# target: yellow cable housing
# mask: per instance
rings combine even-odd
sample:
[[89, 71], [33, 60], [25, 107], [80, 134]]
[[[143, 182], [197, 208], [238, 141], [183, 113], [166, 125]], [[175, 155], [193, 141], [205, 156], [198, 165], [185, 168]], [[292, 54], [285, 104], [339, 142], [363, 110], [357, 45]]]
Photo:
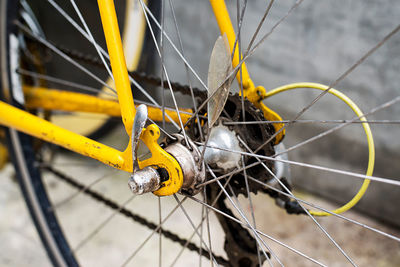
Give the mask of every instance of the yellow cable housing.
[[[329, 89], [328, 93], [332, 94], [347, 104], [354, 112], [359, 118], [360, 116], [360, 121], [367, 121], [363, 113], [357, 105], [348, 97], [342, 93], [335, 89], [322, 84], [305, 82], [303, 83], [293, 83], [279, 87], [267, 92], [266, 98], [287, 91], [295, 89], [305, 88], [309, 88], [324, 91]], [[369, 124], [366, 122], [362, 123], [367, 139], [369, 153], [368, 164], [366, 175], [368, 176], [372, 176], [374, 168], [375, 158], [375, 150], [373, 136]], [[362, 185], [357, 193], [351, 200], [341, 207], [331, 211], [333, 213], [339, 214], [344, 212], [350, 209], [356, 205], [364, 195], [370, 183], [370, 179], [365, 179]], [[310, 210], [310, 214], [317, 216], [330, 216], [331, 214], [326, 212]]]

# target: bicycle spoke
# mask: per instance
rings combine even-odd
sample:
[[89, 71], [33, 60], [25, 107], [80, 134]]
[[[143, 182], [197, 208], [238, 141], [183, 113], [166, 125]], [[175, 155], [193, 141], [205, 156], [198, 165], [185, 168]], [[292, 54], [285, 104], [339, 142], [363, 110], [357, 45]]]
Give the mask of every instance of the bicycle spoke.
[[[202, 247], [203, 239], [203, 233], [204, 233], [203, 229], [204, 219], [203, 219], [205, 211], [205, 207], [203, 206], [201, 210], [201, 219], [202, 217], [200, 224], [200, 235], [201, 237], [199, 243], [199, 267], [203, 266], [202, 265], [202, 253], [203, 245]], [[203, 201], [205, 201], [205, 197], [203, 195]], [[211, 246], [210, 249], [211, 250], [212, 250]]]
[[[242, 208], [239, 201], [236, 196], [232, 188], [228, 183], [228, 187], [232, 195], [231, 199], [233, 198], [235, 201], [235, 209], [240, 213], [243, 218], [245, 218], [247, 225], [251, 225], [250, 222], [247, 217], [243, 217], [245, 216]], [[256, 242], [257, 252], [259, 256], [259, 251], [261, 250], [267, 260], [269, 265], [273, 267], [273, 265], [270, 259], [261, 245], [257, 239], [261, 240], [261, 237], [254, 235], [254, 239]], [[278, 263], [283, 267], [283, 265], [279, 259], [269, 246], [268, 246], [266, 242], [264, 240], [264, 245], [271, 254], [278, 262]], [[261, 261], [260, 257], [258, 256], [259, 263]], [[251, 228], [256, 229], [253, 224]], [[255, 230], [254, 233], [256, 234]]]
[[[240, 0], [236, 0], [237, 6], [237, 25], [238, 31], [236, 37], [236, 38], [232, 51], [232, 58], [234, 57], [234, 53], [236, 48], [236, 44], [237, 42], [239, 60], [240, 59], [242, 58], [242, 48], [241, 43], [242, 45], [241, 38], [241, 30], [244, 14], [247, 4], [247, 0], [244, 1], [244, 5], [241, 13], [240, 10]], [[243, 121], [245, 121], [244, 94], [242, 71], [242, 67], [239, 68], [240, 83], [241, 101], [242, 113]]]
[[[303, 257], [320, 266], [326, 266], [315, 259], [286, 244], [271, 236], [266, 234], [263, 232], [259, 230], [255, 229], [256, 232], [260, 235], [278, 244]], [[214, 207], [194, 197], [190, 196], [187, 197], [200, 204], [205, 206], [206, 208], [222, 215], [229, 219], [230, 219], [235, 222], [250, 230], [250, 226], [249, 225], [230, 215], [225, 213]]]
[[[316, 103], [320, 99], [329, 92], [329, 90], [336, 86], [336, 85], [346, 77], [370, 56], [379, 48], [385, 43], [400, 30], [400, 24], [396, 27], [379, 42], [366, 53], [357, 61], [341, 75], [329, 85], [327, 89], [323, 91], [307, 105], [295, 116], [293, 120], [297, 120], [300, 117]], [[273, 140], [275, 136], [281, 132], [285, 129], [290, 126], [290, 123], [286, 124], [279, 130], [268, 139], [265, 143], [255, 150], [255, 154], [256, 153], [267, 144]]]
[[[185, 67], [186, 77], [189, 87], [193, 105], [195, 114], [197, 113], [196, 117], [197, 121], [197, 125], [198, 127], [201, 140], [204, 140], [202, 128], [200, 122], [199, 116], [197, 112], [197, 104], [194, 95], [191, 80], [190, 78], [189, 67], [186, 61], [182, 61]], [[172, 15], [174, 22], [175, 28], [179, 43], [180, 50], [183, 57], [185, 57], [185, 56], [181, 35], [178, 26], [174, 7], [172, 1], [173, 0], [169, 0], [169, 3]], [[163, 29], [160, 31], [163, 32]], [[163, 36], [163, 34], [160, 35]]]
[[[326, 124], [342, 124], [346, 123], [351, 124], [361, 124], [365, 123], [372, 124], [400, 124], [400, 120], [367, 120], [363, 121], [355, 120], [357, 121], [349, 120], [293, 120], [295, 121], [287, 120], [283, 120], [281, 121], [244, 121], [246, 122], [239, 121], [225, 122], [222, 124], [227, 125], [249, 125], [258, 124], [256, 125], [263, 124], [272, 124], [277, 123], [282, 124], [289, 123], [298, 124], [296, 123], [305, 124], [319, 124], [317, 123]], [[365, 117], [368, 114], [364, 114]]]
[[[206, 212], [206, 223], [208, 239], [209, 246], [210, 250], [209, 251], [209, 256], [211, 260], [212, 243], [211, 238], [210, 224], [209, 217], [208, 209]], [[205, 185], [203, 191], [204, 196], [204, 200], [207, 204], [207, 194], [206, 187]], [[219, 194], [214, 201], [213, 204], [215, 204], [217, 200], [222, 194], [222, 189]], [[225, 187], [229, 182], [232, 177], [232, 175], [228, 180], [226, 184], [225, 183]], [[211, 267], [213, 267], [213, 261], [210, 261], [211, 265]]]
[[[209, 259], [211, 259], [211, 253], [212, 249], [210, 232], [209, 223], [209, 212], [207, 209], [205, 212], [206, 214], [202, 216], [200, 224], [198, 225], [196, 229], [197, 229], [202, 226], [204, 220], [208, 221], [207, 222], [207, 229], [209, 244]], [[192, 239], [196, 233], [195, 231], [194, 231], [191, 236], [187, 239], [187, 241], [178, 254], [175, 258], [170, 267], [174, 266], [183, 252], [187, 247]], [[217, 203], [218, 199], [222, 196], [223, 192], [221, 189], [220, 191], [215, 198], [212, 203], [211, 206], [213, 206]], [[207, 203], [206, 187], [203, 187], [203, 194], [204, 202]], [[232, 177], [231, 175], [226, 181], [224, 185], [224, 188], [228, 185]], [[210, 261], [210, 264], [213, 265], [213, 261]]]
[[102, 80], [97, 76], [84, 67], [66, 54], [60, 50], [52, 44], [40, 36], [34, 33], [28, 28], [20, 23], [19, 21], [15, 21], [15, 25], [17, 26], [23, 31], [32, 37], [60, 56], [73, 65], [78, 68], [92, 78], [115, 93], [117, 92]]
[[145, 5], [144, 8], [146, 12], [150, 17], [152, 20], [161, 31], [161, 35], [162, 33], [166, 38], [173, 48], [174, 50], [178, 55], [185, 63], [188, 67], [192, 73], [201, 84], [205, 90], [208, 90], [208, 88], [196, 72], [179, 50], [176, 46], [172, 41], [168, 35], [164, 30], [161, 30], [161, 27], [159, 23], [149, 8]]
[[[162, 229], [160, 226], [159, 233], [159, 267], [163, 266], [162, 265]], [[159, 225], [161, 225], [162, 220], [161, 203], [161, 197], [158, 197], [158, 209], [159, 221]]]
[[[246, 190], [249, 202], [250, 209], [254, 228], [257, 229], [255, 216], [254, 211], [253, 203], [252, 202], [252, 198], [250, 193], [250, 189], [246, 170], [243, 170], [243, 174], [245, 179], [245, 182]], [[261, 258], [258, 244], [257, 242], [258, 249], [257, 252], [259, 263], [260, 266], [262, 266]], [[243, 155], [241, 158], [242, 166], [245, 167], [245, 163]]]
[[55, 210], [68, 203], [75, 198], [85, 192], [89, 189], [91, 189], [94, 185], [103, 180], [106, 178], [110, 178], [112, 175], [113, 174], [117, 172], [117, 170], [116, 169], [112, 169], [112, 170], [101, 176], [90, 183], [83, 188], [75, 192], [52, 206], [52, 209]]
[[[207, 145], [207, 147], [244, 155], [249, 156], [267, 161], [277, 161], [294, 165], [315, 169], [329, 172], [341, 174], [352, 177], [364, 179], [370, 179], [370, 180], [384, 183], [393, 185], [400, 186], [400, 181], [379, 177], [374, 176], [370, 176], [347, 171], [320, 166], [316, 165], [293, 161], [281, 159], [279, 159], [272, 157], [247, 152], [237, 151], [226, 149], [219, 147]], [[215, 182], [224, 178], [232, 174], [234, 174], [261, 164], [261, 162], [255, 162], [250, 164], [245, 167], [237, 169], [229, 173], [219, 176], [216, 178], [207, 181], [198, 185], [200, 187]], [[241, 140], [239, 137], [239, 141]]]
[[186, 197], [182, 199], [170, 212], [161, 222], [150, 234], [127, 259], [123, 262], [121, 266], [126, 266], [137, 254], [150, 239], [154, 234], [158, 232], [161, 227], [171, 216], [183, 203], [187, 198], [188, 197]]
[[[194, 230], [193, 232], [189, 237], [186, 242], [182, 247], [178, 254], [174, 259], [170, 266], [171, 267], [175, 266], [177, 262], [183, 253], [184, 251], [188, 246], [191, 241], [195, 235], [196, 233]], [[199, 255], [200, 259], [202, 256], [202, 255], [200, 252]], [[202, 243], [199, 245], [201, 245], [200, 248], [202, 248]]]
[[357, 116], [352, 119], [348, 122], [339, 125], [335, 127], [321, 133], [315, 136], [297, 144], [289, 148], [288, 148], [281, 152], [274, 155], [274, 157], [275, 157], [281, 154], [286, 153], [302, 146], [309, 143], [321, 138], [338, 130], [348, 125], [352, 122], [357, 121], [364, 118], [369, 115], [371, 115], [396, 103], [400, 100], [400, 96], [399, 96], [381, 105], [370, 110], [369, 112], [365, 113], [361, 116]]
[[[34, 72], [23, 69], [17, 69], [17, 73], [22, 75], [31, 77], [33, 78], [40, 79], [72, 87], [77, 88], [81, 90], [86, 92], [98, 94], [101, 90], [96, 88], [81, 84], [54, 77]], [[116, 95], [113, 91], [112, 93], [106, 92], [101, 92], [101, 93], [112, 97], [116, 99]]]
[[[160, 36], [160, 40], [161, 60], [161, 64], [160, 68], [161, 80], [160, 88], [163, 88], [164, 82], [164, 73], [162, 67], [164, 64], [164, 43], [163, 34], [161, 34]], [[163, 0], [161, 0], [161, 31], [165, 30], [164, 29], [165, 11], [165, 1]], [[162, 90], [162, 102], [163, 122], [163, 128], [165, 128], [165, 101], [166, 103], [165, 94], [165, 90]]]
[[73, 253], [78, 253], [76, 252], [80, 249], [89, 241], [103, 228], [124, 208], [129, 203], [136, 197], [136, 195], [132, 195], [124, 202], [119, 206], [120, 207], [111, 213], [113, 214], [110, 215], [101, 223], [88, 235], [75, 246], [72, 250]]
[[[249, 43], [247, 50], [251, 49], [252, 46], [260, 30], [268, 15], [275, 0], [270, 0], [270, 1], [263, 15], [263, 16], [258, 25]], [[275, 28], [279, 25], [278, 23]]]
[[[320, 223], [312, 216], [308, 210], [304, 208], [304, 206], [300, 203], [299, 202], [300, 207], [304, 209], [304, 210], [308, 216], [318, 227], [327, 237], [336, 247], [342, 254], [353, 266], [357, 266], [354, 262], [341, 247], [332, 237]], [[269, 167], [264, 164], [261, 160], [257, 158], [257, 159], [261, 164], [272, 176], [280, 185], [286, 192], [292, 196], [294, 196], [293, 194], [283, 182], [271, 171]], [[239, 139], [243, 145], [250, 153], [254, 153], [240, 138]], [[219, 183], [219, 181], [216, 182]]]
[[[291, 8], [286, 14], [286, 15], [281, 18], [272, 28], [251, 50], [244, 53], [244, 57], [240, 60], [236, 67], [235, 66], [232, 70], [221, 84], [221, 86], [225, 84], [231, 77], [235, 76], [247, 58], [250, 57], [259, 46], [262, 43], [270, 36], [277, 26], [285, 20], [303, 1], [304, 0], [298, 0]], [[219, 91], [217, 89], [213, 94], [208, 97], [199, 107], [198, 109], [201, 110], [210, 100], [215, 94], [215, 93]], [[195, 117], [193, 116], [186, 122], [185, 126]], [[193, 115], [196, 115], [196, 111], [195, 114]]]
[[[192, 220], [184, 208], [183, 205], [180, 205], [180, 207], [185, 216], [194, 230], [196, 234], [199, 238], [201, 237], [198, 231], [199, 226], [197, 229]], [[210, 249], [209, 249], [207, 245], [203, 240], [203, 244], [205, 248], [206, 249], [211, 253], [212, 253]], [[213, 257], [209, 260], [216, 262], [215, 263], [218, 267], [218, 264], [213, 255], [210, 255]], [[179, 202], [179, 200], [175, 194], [173, 195], [178, 204]]]
[[114, 80], [113, 74], [112, 74], [111, 70], [105, 60], [101, 52], [100, 51], [99, 46], [100, 46], [95, 40], [81, 13], [74, 0], [70, 0], [70, 1], [76, 12], [90, 39], [90, 41], [94, 46], [102, 62], [110, 77]]
[[[241, 208], [236, 204], [234, 202], [225, 189], [219, 181], [216, 181], [218, 185], [221, 189], [225, 195], [226, 197], [239, 213], [241, 217], [245, 220], [251, 231], [253, 232], [255, 241], [257, 242], [257, 244], [261, 249], [264, 255], [269, 262], [270, 260], [264, 249], [260, 246], [259, 242], [263, 243], [263, 244], [274, 257], [282, 267], [283, 265], [280, 261], [276, 256], [275, 254], [260, 236], [259, 236], [254, 227], [252, 227], [246, 216], [244, 214]], [[213, 177], [216, 177], [213, 171], [207, 166], [210, 172]], [[233, 196], [235, 196], [235, 195], [232, 189]], [[230, 186], [228, 183], [228, 188], [230, 188]], [[270, 265], [272, 265], [270, 261]]]
[[[185, 129], [181, 118], [176, 100], [175, 95], [171, 86], [171, 83], [169, 78], [168, 73], [162, 61], [162, 66], [164, 74], [168, 84], [169, 89], [171, 93], [172, 98], [178, 117], [180, 126], [180, 130], [181, 130], [185, 140], [187, 145], [189, 145], [188, 137], [187, 137]], [[160, 58], [162, 57], [160, 50], [151, 25], [146, 12], [145, 13], [144, 4], [142, 0], [139, 0], [142, 7], [143, 12], [145, 16], [147, 24], [150, 30], [153, 39], [154, 45], [155, 45]]]
[[248, 176], [249, 179], [264, 186], [281, 194], [292, 198], [296, 200], [297, 201], [301, 202], [314, 208], [328, 213], [334, 216], [357, 225], [381, 235], [389, 238], [398, 242], [400, 242], [400, 238], [377, 229], [372, 227], [365, 224], [349, 218], [337, 213], [335, 213], [329, 210], [305, 200], [299, 198], [295, 196], [292, 196], [289, 194], [272, 186], [262, 182], [250, 176]]
[[[47, 0], [69, 23], [80, 33], [90, 42], [90, 38], [87, 34], [70, 16], [57, 4], [52, 0]], [[155, 105], [160, 108], [162, 108], [161, 107], [153, 97], [136, 81], [130, 76], [129, 75], [129, 79], [132, 84], [141, 91], [142, 94], [147, 98]], [[103, 56], [109, 60], [109, 56], [107, 52], [101, 47], [98, 47], [99, 51], [103, 54]], [[179, 130], [179, 126], [172, 119], [167, 113], [166, 116], [174, 126]]]

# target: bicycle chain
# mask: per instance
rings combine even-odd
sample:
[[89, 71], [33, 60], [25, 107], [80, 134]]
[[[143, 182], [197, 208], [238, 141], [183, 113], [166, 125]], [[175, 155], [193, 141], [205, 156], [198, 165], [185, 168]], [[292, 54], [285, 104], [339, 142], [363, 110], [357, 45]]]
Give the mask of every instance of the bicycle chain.
[[[80, 183], [76, 180], [48, 166], [44, 167], [44, 168], [72, 186], [80, 190], [84, 189], [84, 193], [114, 210], [118, 210], [120, 213], [138, 223], [152, 230], [156, 230], [158, 226], [154, 223], [147, 220], [147, 219], [124, 208], [120, 208], [118, 204], [102, 195], [101, 194], [90, 189], [86, 189], [84, 185]], [[177, 82], [162, 81], [161, 78], [138, 71], [130, 71], [129, 74], [135, 81], [145, 83], [149, 85], [161, 87], [168, 90], [170, 86], [174, 92], [179, 92], [185, 95], [192, 95], [198, 98], [199, 101], [205, 101], [207, 98], [207, 91], [195, 87], [191, 87], [187, 85], [183, 85]], [[95, 66], [102, 67], [104, 66], [99, 57], [83, 53], [79, 51], [69, 49], [57, 44], [52, 44], [61, 51], [73, 59]], [[185, 239], [181, 238], [176, 234], [161, 228], [161, 234], [166, 238], [178, 243], [183, 246], [187, 243], [187, 248], [192, 251], [199, 253], [201, 250], [201, 255], [210, 259], [210, 255], [209, 252], [203, 249], [202, 250], [195, 244]], [[297, 214], [304, 212], [302, 208], [300, 213], [297, 205], [288, 199], [285, 203], [285, 208], [288, 212]], [[250, 110], [260, 118], [259, 111], [254, 109], [254, 107], [251, 102], [245, 100], [245, 110]], [[231, 263], [222, 257], [213, 255], [213, 256], [218, 263], [223, 266], [232, 266]], [[272, 197], [277, 198], [279, 194], [274, 194], [269, 190], [264, 189], [263, 192], [270, 195]], [[237, 99], [234, 95], [232, 99]], [[229, 246], [232, 244], [225, 244]], [[228, 249], [234, 249], [229, 247]]]
[[[154, 223], [149, 221], [145, 218], [127, 209], [122, 207], [117, 203], [109, 199], [98, 192], [86, 187], [86, 186], [76, 180], [57, 170], [48, 165], [42, 165], [41, 168], [53, 174], [66, 183], [75, 188], [81, 191], [92, 198], [102, 203], [108, 207], [113, 210], [117, 210], [121, 214], [146, 227], [152, 230], [156, 230], [158, 227], [158, 225]], [[168, 230], [166, 230], [161, 227], [160, 230], [161, 234], [166, 238], [170, 239], [171, 241], [179, 243], [183, 247], [187, 244], [187, 248], [192, 251], [199, 253], [201, 250], [201, 255], [210, 259], [210, 255], [208, 251], [204, 249], [200, 249], [197, 245], [185, 239], [181, 238], [176, 234]], [[217, 263], [223, 266], [230, 266], [229, 262], [221, 256], [219, 256], [212, 254], [213, 258], [217, 261]]]
[[[135, 80], [139, 82], [143, 82], [150, 85], [157, 86], [161, 86], [165, 89], [169, 89], [169, 84], [175, 92], [179, 92], [185, 95], [191, 95], [192, 90], [194, 97], [200, 98], [204, 101], [207, 97], [207, 91], [194, 87], [191, 87], [187, 85], [183, 85], [177, 82], [170, 81], [170, 84], [167, 80], [161, 81], [161, 78], [141, 72], [137, 71], [128, 71], [129, 75]], [[69, 49], [61, 45], [53, 44], [58, 49], [70, 57], [76, 60], [96, 66], [101, 67], [105, 66], [102, 62], [99, 57], [83, 53], [79, 51]]]

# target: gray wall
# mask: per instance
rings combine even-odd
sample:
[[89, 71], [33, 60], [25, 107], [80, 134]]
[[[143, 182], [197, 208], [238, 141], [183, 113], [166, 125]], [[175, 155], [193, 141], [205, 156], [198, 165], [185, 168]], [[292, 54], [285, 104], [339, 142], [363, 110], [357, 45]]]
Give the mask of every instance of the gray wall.
[[[285, 22], [281, 24], [248, 61], [248, 67], [255, 83], [270, 88], [293, 82], [309, 81], [329, 84], [335, 80], [389, 32], [396, 27], [400, 16], [400, 1], [376, 1], [354, 0], [316, 1], [306, 0]], [[336, 87], [353, 99], [365, 112], [395, 97], [400, 95], [400, 34], [397, 34], [340, 83]], [[362, 173], [366, 169], [367, 151], [365, 137], [360, 125], [354, 125], [290, 153], [289, 159]], [[203, 80], [206, 81], [209, 58], [213, 44], [219, 33], [208, 1], [192, 1], [174, 0], [176, 12], [187, 58]], [[340, 203], [350, 199], [360, 184], [360, 179], [302, 168], [293, 168], [293, 178], [298, 187], [313, 192]], [[376, 148], [376, 167], [373, 175], [399, 180], [400, 168], [400, 125], [372, 125]], [[400, 216], [398, 212], [397, 204], [400, 200], [400, 188], [380, 183], [372, 182], [365, 197], [356, 208], [363, 212], [400, 227]], [[316, 92], [304, 91], [297, 93], [289, 93], [266, 100], [266, 104], [278, 111], [286, 119], [292, 118], [299, 110], [316, 96]], [[301, 118], [306, 119], [350, 119], [355, 115], [344, 105], [331, 96], [326, 96]], [[266, 7], [268, 1], [249, 1], [244, 23], [243, 44], [247, 43]], [[336, 125], [297, 125], [289, 129], [285, 141], [287, 147]], [[185, 69], [171, 48], [166, 45], [165, 50], [167, 64], [170, 68], [171, 79], [186, 82]], [[261, 34], [267, 33], [274, 23], [286, 13], [294, 1], [276, 1], [266, 22], [262, 29]], [[367, 118], [379, 120], [392, 120], [399, 119], [400, 105], [398, 104]], [[166, 27], [172, 38], [177, 41], [168, 6], [166, 12]], [[236, 1], [227, 1], [232, 14], [236, 14]], [[192, 76], [193, 83], [199, 86]]]

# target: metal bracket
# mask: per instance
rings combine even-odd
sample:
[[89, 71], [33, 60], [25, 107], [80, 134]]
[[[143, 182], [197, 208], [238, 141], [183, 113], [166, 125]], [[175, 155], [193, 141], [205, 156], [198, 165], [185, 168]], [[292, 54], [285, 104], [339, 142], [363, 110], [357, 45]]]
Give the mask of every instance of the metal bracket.
[[[259, 86], [255, 87], [253, 82], [249, 78], [246, 83], [247, 86], [243, 88], [243, 93], [244, 97], [254, 104], [256, 108], [260, 109], [263, 113], [266, 120], [271, 121], [282, 121], [282, 119], [277, 113], [266, 106], [262, 101], [267, 95], [266, 90], [263, 86]], [[285, 135], [285, 129], [279, 132], [275, 138], [275, 145], [279, 144], [283, 139]], [[273, 123], [276, 132], [280, 131], [284, 124], [282, 123]]]
[[158, 169], [164, 169], [168, 172], [168, 177], [161, 177], [162, 180], [165, 179], [165, 181], [162, 181], [161, 186], [159, 190], [152, 192], [156, 195], [160, 196], [164, 196], [171, 195], [179, 191], [182, 186], [183, 182], [183, 173], [181, 168], [179, 164], [175, 158], [168, 153], [159, 145], [157, 141], [160, 136], [160, 131], [158, 125], [152, 124], [145, 128], [142, 133], [141, 139], [150, 151], [152, 155], [150, 158], [139, 162], [140, 170], [148, 166], [152, 166]]

